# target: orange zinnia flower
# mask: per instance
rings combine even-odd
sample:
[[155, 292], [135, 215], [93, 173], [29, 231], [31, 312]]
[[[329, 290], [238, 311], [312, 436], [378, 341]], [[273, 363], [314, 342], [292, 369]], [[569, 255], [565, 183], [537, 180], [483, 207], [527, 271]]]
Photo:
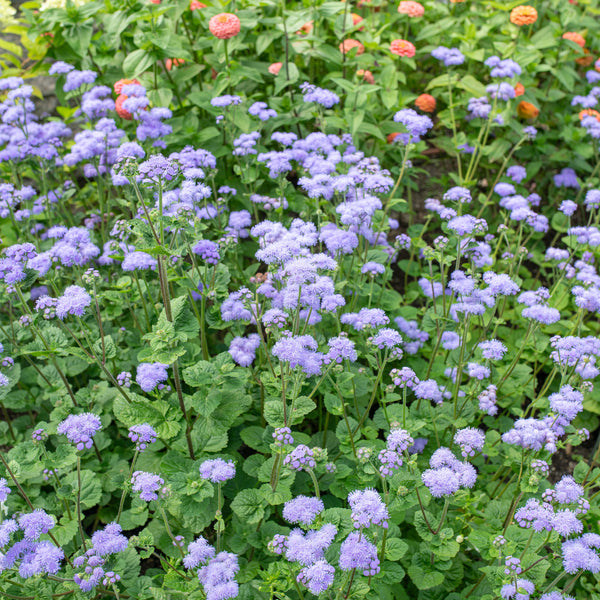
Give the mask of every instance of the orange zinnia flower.
[[360, 69], [357, 71], [357, 75], [361, 78], [367, 83], [370, 84], [374, 84], [375, 82], [372, 72], [368, 70]]
[[390, 52], [399, 56], [408, 57], [414, 57], [416, 50], [415, 46], [410, 42], [406, 40], [396, 39], [391, 42], [390, 47]]
[[209, 22], [209, 30], [214, 36], [220, 39], [229, 39], [239, 34], [241, 26], [239, 18], [235, 15], [230, 13], [221, 13], [212, 17]]
[[521, 101], [517, 107], [517, 113], [519, 117], [527, 119], [532, 119], [536, 118], [539, 114], [540, 110], [536, 106], [531, 103], [525, 101]]
[[393, 143], [395, 139], [399, 134], [400, 136], [400, 132], [394, 132], [387, 135], [386, 138], [388, 142], [389, 143]]
[[341, 43], [339, 47], [340, 51], [344, 54], [346, 54], [352, 50], [353, 48], [357, 48], [356, 54], [357, 56], [364, 53], [365, 50], [364, 45], [357, 40], [349, 38]]
[[579, 113], [579, 117], [580, 121], [586, 116], [590, 116], [595, 117], [600, 123], [600, 112], [597, 111], [593, 109], [584, 109]]
[[283, 66], [281, 62], [275, 62], [277, 63], [272, 63], [268, 68], [269, 73], [273, 74], [274, 75], [278, 75], [282, 67]]
[[122, 106], [123, 102], [129, 97], [122, 94], [117, 97], [115, 104], [115, 109], [118, 116], [126, 120], [132, 120], [133, 118], [132, 114], [126, 110]]
[[207, 7], [204, 3], [197, 0], [191, 0], [190, 5], [190, 11], [194, 11], [198, 9], [203, 9]]
[[422, 4], [413, 0], [402, 0], [397, 8], [399, 13], [408, 15], [410, 17], [419, 17], [423, 16], [424, 12], [424, 8]]
[[538, 14], [535, 8], [530, 6], [524, 5], [515, 7], [510, 14], [510, 22], [514, 24], [519, 26], [528, 25], [535, 23], [537, 19]]
[[421, 111], [431, 113], [435, 111], [436, 105], [436, 100], [433, 96], [424, 93], [418, 96], [415, 101], [415, 104]]
[[116, 94], [121, 94], [122, 90], [123, 87], [127, 85], [138, 84], [136, 85], [141, 85], [139, 81], [136, 79], [121, 79], [115, 83], [113, 87], [113, 88]]
[[584, 56], [582, 56], [576, 59], [575, 60], [576, 63], [585, 66], [589, 66], [594, 61], [594, 57], [590, 54], [590, 52], [587, 48], [583, 48], [584, 54]]
[[524, 95], [525, 91], [524, 85], [519, 82], [515, 85], [514, 90], [515, 88], [515, 96], [517, 97], [523, 95]]
[[165, 64], [167, 71], [171, 71], [172, 67], [175, 66], [179, 66], [183, 64], [184, 64], [185, 60], [183, 59], [166, 59]]
[[306, 23], [297, 31], [296, 30], [296, 34], [310, 34], [313, 29], [313, 21], [310, 21]]
[[[355, 13], [351, 13], [352, 20], [353, 22], [353, 26], [357, 25], [364, 20], [361, 16]], [[358, 31], [364, 31], [364, 26], [358, 29]]]
[[571, 41], [575, 43], [581, 47], [582, 48], [584, 48], [585, 44], [585, 40], [581, 34], [574, 32], [567, 32], [562, 35], [562, 39], [566, 39]]
[[465, 1], [466, 0], [450, 0], [451, 3], [461, 3]]

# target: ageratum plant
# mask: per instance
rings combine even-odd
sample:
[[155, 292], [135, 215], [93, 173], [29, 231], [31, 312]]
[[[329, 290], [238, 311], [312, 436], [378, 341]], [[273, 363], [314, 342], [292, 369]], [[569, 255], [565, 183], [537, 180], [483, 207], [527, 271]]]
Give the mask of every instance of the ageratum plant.
[[[347, 99], [317, 81], [295, 88], [291, 117], [232, 89], [209, 102], [222, 142], [218, 151], [173, 145], [170, 109], [153, 105], [144, 86], [132, 80], [98, 87], [95, 72], [57, 61], [51, 68], [66, 99], [62, 119], [36, 117], [32, 88], [16, 77], [2, 79], [2, 215], [5, 247], [0, 262], [2, 289], [1, 463], [0, 592], [7, 598], [63, 597], [168, 598], [183, 594], [196, 598], [367, 598], [580, 600], [599, 594], [598, 450], [567, 473], [556, 469], [555, 459], [588, 450], [599, 356], [597, 251], [600, 190], [594, 177], [582, 182], [565, 165], [548, 199], [532, 190], [528, 165], [512, 160], [521, 147], [536, 153], [538, 132], [532, 125], [504, 124], [515, 88], [506, 81], [522, 66], [493, 55], [489, 90], [453, 112], [452, 144], [466, 131], [477, 131], [471, 153], [457, 154], [453, 185], [426, 201], [426, 217], [408, 226], [398, 220], [412, 205], [402, 197], [436, 123], [428, 116], [404, 106], [387, 116], [398, 130], [393, 149], [399, 159], [393, 173], [341, 126], [334, 109]], [[510, 145], [486, 195], [474, 182], [483, 158], [498, 138]], [[450, 69], [468, 62], [456, 47], [438, 47], [433, 56]], [[598, 130], [594, 116], [584, 115], [578, 132], [595, 148]]]

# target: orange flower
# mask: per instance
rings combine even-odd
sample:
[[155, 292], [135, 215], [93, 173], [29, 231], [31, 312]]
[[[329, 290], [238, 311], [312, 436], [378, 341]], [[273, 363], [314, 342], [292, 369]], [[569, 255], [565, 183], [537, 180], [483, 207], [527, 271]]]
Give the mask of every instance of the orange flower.
[[525, 91], [525, 89], [523, 85], [519, 81], [514, 87], [516, 97], [523, 95], [524, 95]]
[[374, 84], [375, 82], [372, 72], [368, 70], [360, 69], [357, 71], [357, 75], [366, 83], [370, 84]]
[[580, 65], [587, 66], [591, 65], [594, 61], [594, 57], [590, 54], [590, 51], [586, 48], [583, 49], [585, 55], [580, 57], [576, 59], [575, 58], [575, 62]]
[[299, 35], [303, 34], [307, 35], [311, 33], [313, 29], [313, 21], [310, 21], [306, 23], [295, 33]]
[[532, 119], [536, 118], [539, 114], [540, 110], [536, 106], [531, 103], [525, 101], [521, 101], [517, 107], [517, 113], [519, 117], [527, 119]]
[[[353, 26], [355, 26], [359, 24], [359, 23], [363, 21], [363, 18], [359, 15], [355, 13], [351, 13], [352, 20], [353, 22]], [[358, 29], [358, 31], [364, 31], [364, 26]]]
[[131, 84], [141, 85], [139, 81], [136, 79], [121, 79], [115, 83], [113, 87], [114, 90], [116, 94], [121, 94], [122, 90], [123, 87], [127, 85], [133, 85]]
[[339, 47], [341, 53], [346, 54], [356, 47], [356, 56], [363, 54], [365, 50], [364, 45], [357, 40], [349, 38], [343, 41]]
[[465, 2], [465, 0], [450, 0], [451, 3], [460, 3]]
[[579, 117], [580, 121], [586, 116], [591, 116], [595, 117], [600, 123], [600, 112], [597, 111], [593, 109], [584, 109], [579, 113]]
[[214, 36], [220, 39], [229, 39], [239, 34], [241, 26], [239, 18], [235, 15], [230, 13], [221, 13], [212, 17], [209, 22], [209, 30]]
[[529, 25], [535, 23], [537, 19], [538, 14], [535, 8], [527, 5], [516, 6], [511, 12], [510, 15], [510, 22], [516, 25], [520, 26]]
[[133, 117], [131, 113], [122, 107], [123, 102], [129, 97], [122, 94], [117, 97], [115, 104], [115, 109], [118, 116], [126, 120], [132, 120]]
[[151, 3], [156, 4], [161, 4], [161, 0], [150, 0]]
[[394, 132], [387, 135], [386, 138], [388, 142], [389, 143], [393, 143], [395, 139], [399, 134], [400, 136], [400, 132]]
[[198, 0], [191, 0], [190, 5], [190, 11], [194, 11], [198, 9], [203, 9], [207, 7], [208, 6]]
[[413, 0], [402, 0], [397, 8], [399, 13], [408, 15], [410, 17], [419, 17], [423, 16], [424, 12], [424, 8], [422, 4]]
[[400, 39], [396, 39], [391, 42], [390, 47], [390, 52], [399, 56], [407, 57], [411, 57], [415, 56], [416, 48], [410, 41]]
[[165, 64], [167, 71], [171, 71], [172, 67], [175, 66], [179, 66], [183, 64], [184, 64], [185, 60], [183, 59], [166, 59]]
[[566, 39], [571, 41], [575, 43], [581, 47], [582, 48], [584, 48], [585, 44], [585, 40], [583, 36], [578, 33], [574, 32], [567, 32], [562, 35], [562, 39]]
[[434, 97], [425, 93], [418, 96], [415, 101], [415, 104], [421, 111], [431, 113], [435, 111], [436, 105], [436, 101]]
[[281, 62], [275, 62], [277, 63], [272, 63], [268, 68], [269, 73], [273, 74], [274, 75], [278, 75], [282, 67], [283, 66]]

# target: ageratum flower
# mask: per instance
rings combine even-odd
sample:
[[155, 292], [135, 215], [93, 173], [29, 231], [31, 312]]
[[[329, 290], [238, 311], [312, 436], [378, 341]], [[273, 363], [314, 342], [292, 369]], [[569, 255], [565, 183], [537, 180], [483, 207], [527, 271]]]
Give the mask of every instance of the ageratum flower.
[[158, 496], [157, 492], [161, 491], [164, 485], [164, 480], [159, 475], [152, 473], [140, 471], [137, 471], [133, 473], [131, 480], [132, 490], [139, 493], [141, 499], [147, 501], [157, 500], [159, 496]]
[[90, 449], [93, 444], [93, 438], [102, 426], [100, 418], [96, 415], [92, 413], [85, 413], [77, 415], [70, 415], [57, 426], [57, 433], [66, 435], [70, 442], [76, 445], [77, 450]]
[[239, 593], [239, 588], [238, 583], [234, 580], [236, 575], [239, 570], [238, 559], [236, 555], [228, 552], [220, 552], [205, 565], [198, 572], [198, 577], [203, 586], [206, 596], [206, 600], [224, 600], [237, 597]]
[[143, 452], [149, 444], [155, 443], [157, 438], [157, 434], [153, 427], [147, 423], [145, 423], [138, 425], [130, 426], [128, 436], [131, 440], [131, 441], [136, 443], [136, 450], [139, 452]]
[[332, 543], [337, 533], [337, 528], [330, 523], [326, 523], [319, 529], [312, 529], [305, 533], [299, 528], [293, 529], [288, 536], [287, 541], [286, 557], [289, 562], [298, 562], [304, 566], [309, 566], [324, 558], [324, 552]]
[[377, 547], [372, 543], [363, 535], [358, 532], [351, 532], [341, 545], [340, 552], [339, 566], [342, 570], [347, 571], [354, 569], [362, 571], [363, 575], [368, 576], [376, 575], [380, 570], [380, 562], [377, 553]]
[[41, 535], [49, 532], [55, 525], [55, 521], [54, 517], [48, 514], [43, 509], [39, 508], [29, 513], [24, 514], [19, 517], [17, 521], [20, 529], [21, 529], [26, 540], [35, 541], [39, 539]]
[[448, 48], [443, 46], [439, 46], [431, 52], [432, 56], [437, 59], [444, 63], [445, 66], [454, 66], [462, 64], [465, 60], [464, 55], [456, 48]]
[[168, 377], [167, 369], [169, 365], [156, 362], [157, 363], [142, 363], [138, 365], [136, 375], [136, 381], [143, 391], [150, 392], [154, 390], [160, 382], [167, 381]]
[[214, 483], [221, 483], [231, 479], [236, 475], [236, 470], [232, 460], [227, 461], [219, 458], [204, 461], [199, 467], [200, 475], [203, 479], [208, 480]]
[[198, 568], [199, 565], [206, 563], [215, 556], [215, 550], [207, 541], [204, 537], [200, 536], [188, 545], [188, 553], [183, 559], [183, 563], [186, 569], [193, 569]]
[[326, 108], [331, 108], [340, 102], [340, 98], [334, 93], [329, 90], [317, 87], [306, 82], [299, 86], [304, 95], [303, 98], [304, 102], [314, 102], [321, 105]]
[[485, 442], [485, 435], [483, 431], [479, 429], [469, 428], [465, 428], [457, 431], [454, 437], [454, 443], [460, 446], [462, 456], [466, 458], [475, 456], [475, 453], [482, 450]]
[[248, 367], [253, 363], [256, 357], [256, 351], [260, 345], [261, 342], [259, 334], [253, 333], [246, 337], [236, 337], [231, 341], [228, 352], [237, 364], [243, 367]]
[[11, 490], [6, 479], [4, 478], [0, 478], [0, 503], [2, 503], [6, 501], [8, 497], [8, 496], [11, 492]]
[[283, 464], [294, 470], [300, 471], [314, 468], [316, 466], [316, 462], [314, 458], [314, 451], [306, 445], [300, 444], [289, 454], [285, 458]]
[[123, 535], [121, 526], [115, 522], [107, 524], [102, 530], [95, 531], [91, 538], [93, 554], [103, 557], [122, 552], [128, 547], [128, 539]]
[[324, 504], [320, 498], [301, 495], [285, 503], [282, 514], [284, 519], [290, 523], [295, 524], [301, 524], [307, 527], [313, 523], [316, 518], [324, 509]]
[[501, 590], [501, 595], [504, 600], [509, 600], [513, 598], [516, 600], [528, 600], [535, 591], [535, 585], [530, 581], [526, 579], [517, 579], [516, 581], [509, 584], [504, 585]]
[[84, 288], [76, 285], [73, 285], [66, 288], [64, 294], [57, 299], [56, 304], [56, 316], [62, 320], [68, 315], [83, 317], [85, 310], [91, 303], [91, 297]]
[[313, 594], [318, 595], [327, 590], [333, 583], [335, 575], [335, 568], [324, 560], [319, 560], [310, 566], [302, 568], [297, 577], [297, 581], [301, 582]]
[[351, 517], [355, 528], [366, 528], [372, 525], [380, 526], [384, 528], [388, 528], [389, 513], [387, 507], [376, 490], [367, 487], [365, 490], [356, 490], [351, 492], [348, 496], [348, 502], [352, 510]]

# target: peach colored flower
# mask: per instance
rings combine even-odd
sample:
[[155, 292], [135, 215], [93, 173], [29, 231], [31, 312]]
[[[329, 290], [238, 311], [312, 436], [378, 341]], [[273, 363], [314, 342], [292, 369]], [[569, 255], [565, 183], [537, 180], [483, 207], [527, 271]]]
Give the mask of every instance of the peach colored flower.
[[424, 12], [424, 8], [422, 4], [413, 0], [402, 0], [398, 7], [398, 13], [405, 14], [412, 18], [417, 17], [423, 16]]
[[465, 2], [465, 0], [450, 0], [451, 3], [460, 3]]
[[346, 54], [356, 47], [356, 56], [360, 55], [364, 53], [365, 49], [363, 44], [357, 40], [350, 38], [343, 40], [339, 47], [341, 53]]
[[[364, 20], [361, 16], [355, 13], [351, 13], [352, 20], [353, 22], [353, 26], [357, 26], [360, 22]], [[364, 31], [364, 26], [358, 29], [358, 31]]]
[[376, 83], [375, 82], [372, 72], [368, 70], [360, 69], [358, 70], [357, 71], [357, 76], [362, 79], [365, 83], [372, 84]]
[[594, 61], [594, 57], [590, 53], [590, 52], [587, 48], [583, 48], [584, 56], [578, 57], [580, 58], [575, 59], [575, 62], [580, 65], [587, 66], [591, 65]]
[[510, 22], [516, 25], [520, 26], [529, 25], [535, 23], [537, 19], [538, 15], [537, 10], [533, 7], [526, 5], [516, 6], [511, 12], [510, 15]]
[[386, 136], [388, 143], [393, 143], [395, 139], [399, 134], [400, 136], [400, 132], [392, 132]]
[[141, 85], [139, 81], [136, 79], [121, 79], [115, 83], [113, 87], [113, 88], [116, 94], [121, 94], [123, 86], [130, 85], [134, 84]]
[[525, 91], [524, 85], [519, 82], [514, 86], [515, 91], [515, 95], [516, 97], [524, 95]]
[[212, 17], [209, 22], [209, 30], [214, 36], [220, 39], [229, 39], [239, 34], [241, 26], [239, 18], [235, 15], [231, 13], [221, 13]]
[[185, 59], [166, 59], [165, 64], [167, 71], [171, 71], [174, 65], [175, 66], [179, 66], [185, 63]]
[[297, 31], [296, 30], [296, 34], [300, 35], [305, 34], [307, 35], [311, 33], [313, 29], [313, 27], [314, 22], [310, 21], [306, 23]]
[[597, 110], [591, 109], [584, 109], [579, 113], [579, 117], [580, 121], [586, 116], [592, 116], [596, 118], [596, 120], [600, 122], [600, 114]]
[[575, 43], [581, 47], [582, 48], [584, 48], [585, 44], [585, 40], [583, 36], [578, 33], [574, 32], [567, 32], [562, 35], [562, 39], [566, 39], [571, 41]]
[[517, 113], [519, 117], [527, 119], [534, 119], [539, 115], [540, 111], [536, 106], [529, 102], [521, 101], [517, 107]]
[[281, 62], [276, 62], [271, 64], [268, 68], [269, 73], [273, 74], [274, 75], [278, 75], [283, 65]]
[[123, 102], [129, 97], [120, 93], [115, 102], [115, 108], [117, 115], [123, 119], [128, 120], [132, 120], [133, 117], [131, 113], [122, 107]]
[[194, 11], [198, 9], [203, 9], [207, 7], [207, 5], [202, 2], [198, 0], [191, 0], [190, 5], [190, 11]]
[[161, 0], [150, 0], [151, 3], [156, 4], [161, 4]]
[[416, 49], [414, 45], [410, 42], [406, 40], [396, 39], [391, 42], [390, 47], [390, 52], [399, 56], [408, 57], [412, 57], [416, 54]]
[[431, 113], [435, 111], [436, 105], [436, 100], [433, 96], [424, 93], [418, 96], [415, 101], [415, 104], [421, 111]]

